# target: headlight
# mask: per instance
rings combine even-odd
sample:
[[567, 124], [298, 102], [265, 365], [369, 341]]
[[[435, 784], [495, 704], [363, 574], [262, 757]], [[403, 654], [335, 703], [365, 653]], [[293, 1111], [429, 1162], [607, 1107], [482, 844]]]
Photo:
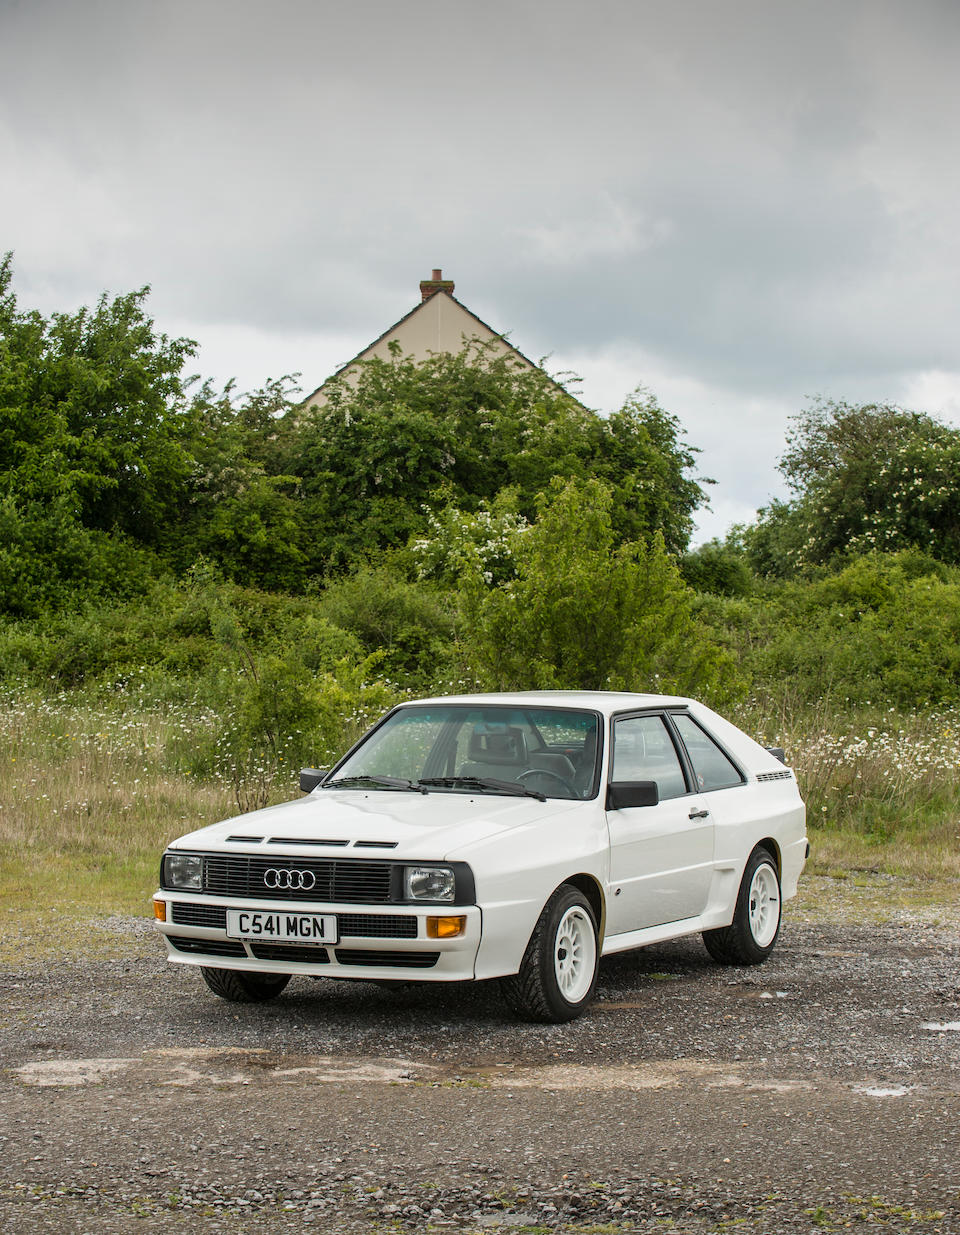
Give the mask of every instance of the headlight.
[[453, 868], [437, 866], [417, 866], [405, 868], [404, 889], [406, 899], [417, 901], [442, 902], [453, 902], [455, 898], [455, 874]]
[[165, 886], [178, 889], [202, 890], [203, 858], [198, 855], [167, 853], [164, 858]]

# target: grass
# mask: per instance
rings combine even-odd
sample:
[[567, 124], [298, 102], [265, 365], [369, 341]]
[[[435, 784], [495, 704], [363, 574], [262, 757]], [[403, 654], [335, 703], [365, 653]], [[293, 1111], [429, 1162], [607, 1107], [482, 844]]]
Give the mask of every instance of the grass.
[[74, 702], [26, 697], [17, 701], [5, 700], [0, 713], [0, 766], [4, 771], [0, 795], [0, 888], [5, 902], [23, 905], [35, 898], [51, 904], [64, 900], [98, 909], [143, 913], [162, 847], [175, 835], [232, 814], [232, 787], [211, 782], [196, 782], [177, 768], [177, 750], [189, 743], [206, 721], [191, 720], [172, 707], [149, 708], [120, 706], [111, 714]]
[[742, 728], [767, 745], [783, 746], [799, 778], [814, 823], [834, 827], [851, 820], [855, 829], [883, 841], [913, 823], [925, 827], [937, 812], [956, 815], [959, 798], [952, 782], [960, 759], [960, 709], [943, 708], [907, 713], [870, 707], [853, 710], [823, 700], [814, 707], [791, 706], [783, 700], [778, 708], [752, 701], [737, 719]]
[[[0, 938], [42, 926], [56, 910], [63, 925], [122, 914], [148, 916], [160, 853], [173, 837], [237, 813], [235, 783], [192, 774], [194, 751], [212, 738], [218, 718], [201, 707], [120, 694], [107, 703], [67, 694], [52, 697], [28, 692], [0, 697]], [[855, 906], [858, 914], [882, 921], [911, 910], [934, 920], [960, 902], [960, 788], [954, 787], [954, 770], [960, 763], [960, 717], [952, 712], [915, 716], [886, 715], [883, 723], [844, 725], [834, 717], [808, 715], [795, 722], [782, 719], [771, 735], [786, 745], [807, 797], [812, 855], [797, 907], [804, 914], [823, 917]], [[269, 802], [296, 798], [297, 786], [291, 771], [273, 773], [266, 788]], [[742, 726], [758, 733], [764, 726], [740, 717]]]
[[[118, 696], [113, 708], [95, 707], [78, 698], [26, 695], [0, 700], [0, 952], [20, 952], [26, 939], [38, 941], [50, 933], [50, 913], [58, 914], [56, 948], [72, 935], [89, 938], [89, 931], [71, 931], [71, 926], [119, 914], [149, 916], [160, 854], [172, 838], [236, 813], [234, 784], [192, 777], [184, 768], [190, 749], [205, 738], [213, 720], [204, 712], [167, 704], [148, 705]], [[278, 776], [272, 788], [275, 800], [294, 796], [295, 788]], [[107, 932], [101, 942], [109, 952], [111, 937]]]

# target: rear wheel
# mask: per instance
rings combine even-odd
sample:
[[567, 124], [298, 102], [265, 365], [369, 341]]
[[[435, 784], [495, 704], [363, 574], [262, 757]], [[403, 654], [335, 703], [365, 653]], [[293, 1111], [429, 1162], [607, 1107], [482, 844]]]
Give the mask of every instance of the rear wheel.
[[733, 965], [752, 965], [762, 963], [772, 951], [778, 937], [781, 923], [781, 889], [775, 861], [765, 848], [756, 848], [748, 860], [741, 883], [733, 921], [730, 926], [703, 932], [703, 941], [710, 955], [719, 963]]
[[534, 1021], [561, 1023], [578, 1017], [591, 1001], [596, 985], [599, 957], [598, 932], [593, 911], [583, 893], [566, 883], [554, 893], [541, 914], [527, 947], [518, 974], [502, 980], [502, 987], [509, 1003], [521, 1016]]
[[201, 967], [202, 976], [210, 990], [221, 998], [234, 1002], [263, 1002], [276, 997], [283, 991], [290, 979], [290, 975], [280, 974], [266, 974], [206, 967]]

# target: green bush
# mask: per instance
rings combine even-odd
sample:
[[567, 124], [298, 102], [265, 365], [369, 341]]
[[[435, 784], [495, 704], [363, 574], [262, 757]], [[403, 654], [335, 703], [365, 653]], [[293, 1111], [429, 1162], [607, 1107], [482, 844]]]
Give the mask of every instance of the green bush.
[[464, 651], [483, 681], [499, 689], [612, 689], [695, 694], [719, 704], [740, 690], [732, 661], [693, 620], [693, 595], [685, 586], [658, 533], [648, 542], [618, 544], [611, 520], [612, 499], [609, 489], [598, 481], [557, 483], [541, 498], [537, 522], [514, 533], [513, 558], [517, 578], [489, 587], [481, 574], [464, 578], [464, 600], [469, 632]]
[[716, 640], [736, 656], [755, 696], [785, 701], [794, 710], [815, 707], [824, 699], [857, 708], [871, 704], [908, 710], [960, 702], [960, 570], [937, 563], [913, 550], [891, 555], [876, 554], [854, 560], [839, 571], [808, 581], [767, 582], [750, 598], [698, 597], [697, 618]]
[[156, 556], [121, 535], [112, 535], [80, 525], [67, 498], [45, 503], [19, 503], [11, 497], [0, 497], [0, 613], [16, 617], [36, 617], [45, 613], [68, 611], [88, 602], [92, 598], [123, 598], [142, 594], [162, 568]]
[[451, 596], [424, 582], [412, 583], [403, 578], [397, 568], [386, 565], [362, 565], [350, 574], [329, 584], [320, 598], [318, 608], [320, 615], [333, 626], [354, 636], [367, 654], [379, 653], [381, 675], [418, 689], [428, 689], [449, 672], [455, 655], [454, 642], [455, 614]]
[[756, 580], [744, 553], [731, 545], [716, 540], [712, 540], [683, 555], [680, 561], [681, 573], [686, 583], [695, 591], [728, 596], [748, 596], [756, 589]]

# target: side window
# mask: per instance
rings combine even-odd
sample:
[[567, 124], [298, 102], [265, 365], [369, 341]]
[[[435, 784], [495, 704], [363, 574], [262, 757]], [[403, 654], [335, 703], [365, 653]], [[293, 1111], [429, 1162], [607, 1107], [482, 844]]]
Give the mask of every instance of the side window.
[[673, 720], [682, 738], [695, 772], [698, 788], [703, 791], [722, 789], [743, 783], [742, 775], [714, 740], [688, 715], [673, 715]]
[[657, 783], [661, 800], [678, 797], [688, 792], [678, 755], [663, 718], [655, 715], [621, 718], [615, 722], [613, 740], [613, 756], [611, 776], [612, 781], [653, 781]]

